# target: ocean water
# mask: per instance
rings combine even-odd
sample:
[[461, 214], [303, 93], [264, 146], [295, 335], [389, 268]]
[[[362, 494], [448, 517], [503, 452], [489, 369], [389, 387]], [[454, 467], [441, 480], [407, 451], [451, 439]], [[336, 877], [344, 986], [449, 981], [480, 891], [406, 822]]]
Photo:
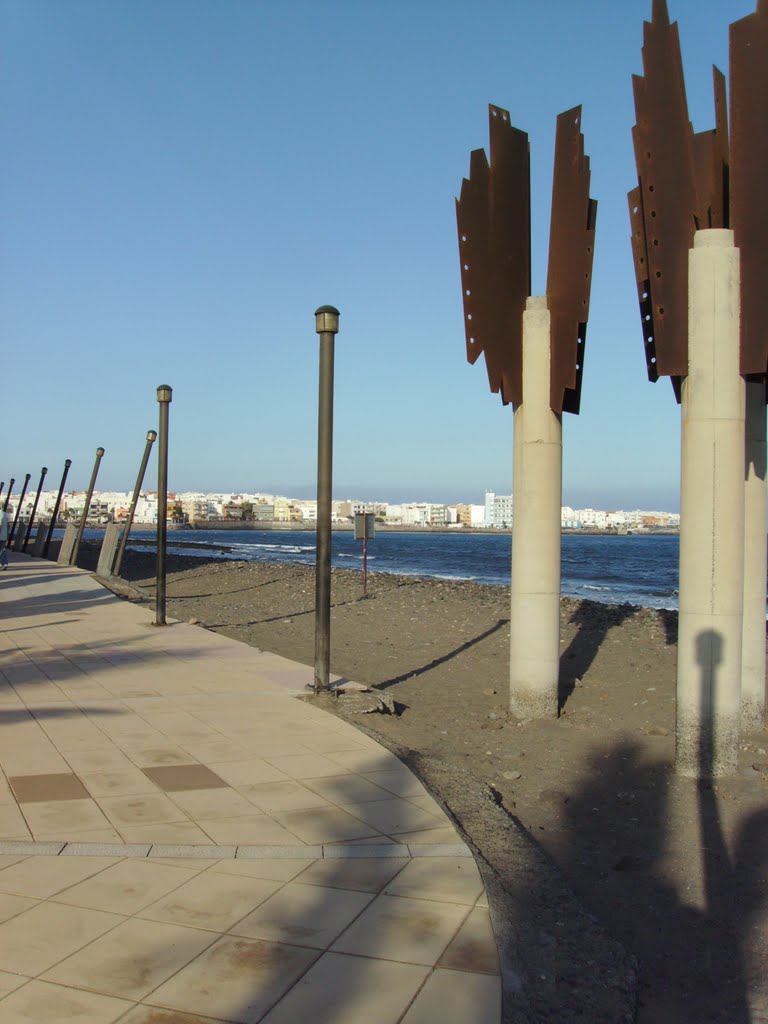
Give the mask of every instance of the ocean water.
[[[562, 594], [613, 604], [626, 603], [659, 608], [677, 608], [678, 542], [677, 535], [646, 535], [606, 536], [569, 534], [562, 537]], [[491, 585], [509, 585], [511, 573], [511, 535], [493, 533], [379, 533], [368, 545], [368, 572], [380, 572], [454, 580], [468, 580]], [[194, 531], [169, 532], [168, 550], [174, 553], [212, 558], [311, 564], [315, 562], [315, 536], [313, 531]], [[332, 563], [336, 568], [362, 568], [362, 542], [355, 541], [351, 532], [334, 532], [332, 539]], [[133, 540], [154, 540], [154, 531], [132, 532], [128, 547]]]

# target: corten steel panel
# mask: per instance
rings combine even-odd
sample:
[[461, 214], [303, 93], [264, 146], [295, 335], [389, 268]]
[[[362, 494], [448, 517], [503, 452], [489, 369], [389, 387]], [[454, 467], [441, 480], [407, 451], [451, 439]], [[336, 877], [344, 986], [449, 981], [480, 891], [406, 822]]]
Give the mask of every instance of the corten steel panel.
[[731, 220], [735, 243], [741, 254], [741, 373], [746, 374], [765, 374], [768, 367], [768, 303], [765, 296], [768, 261], [768, 74], [768, 0], [758, 0], [756, 13], [733, 23], [730, 28]]
[[581, 385], [590, 294], [597, 204], [589, 195], [590, 175], [589, 159], [584, 152], [584, 140], [580, 130], [582, 110], [579, 106], [558, 115], [557, 123], [547, 285], [547, 301], [551, 319], [551, 384], [550, 401], [553, 412], [579, 413]]
[[687, 272], [688, 254], [696, 227], [697, 203], [693, 135], [688, 116], [677, 27], [669, 23], [665, 0], [654, 0], [652, 22], [644, 25], [643, 65], [644, 77], [633, 76], [637, 123], [632, 132], [642, 201], [638, 206], [642, 216], [646, 252], [645, 275], [636, 267], [637, 278], [648, 282], [651, 320], [642, 322], [651, 326], [656, 361], [651, 379], [661, 376], [678, 376], [687, 374]]
[[716, 116], [716, 126], [714, 130], [697, 133], [693, 137], [693, 147], [697, 202], [695, 221], [697, 229], [723, 228], [728, 226], [728, 167], [729, 163], [727, 113], [725, 77], [717, 68], [713, 67], [714, 100]]
[[530, 169], [528, 135], [511, 125], [508, 111], [491, 105], [489, 109], [490, 133], [490, 166], [483, 150], [472, 151], [469, 178], [463, 181], [460, 198], [456, 202], [467, 353], [468, 361], [473, 364], [484, 351], [491, 391], [501, 393], [502, 402], [518, 407], [522, 399], [522, 317], [530, 287]]

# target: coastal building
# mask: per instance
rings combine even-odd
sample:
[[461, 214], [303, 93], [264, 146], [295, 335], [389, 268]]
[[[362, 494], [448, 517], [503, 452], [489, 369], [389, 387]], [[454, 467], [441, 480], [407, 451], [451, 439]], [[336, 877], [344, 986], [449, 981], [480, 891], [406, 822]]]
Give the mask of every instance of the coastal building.
[[496, 528], [510, 528], [513, 523], [513, 495], [498, 495], [490, 491], [485, 491], [485, 507], [484, 522], [487, 527]]

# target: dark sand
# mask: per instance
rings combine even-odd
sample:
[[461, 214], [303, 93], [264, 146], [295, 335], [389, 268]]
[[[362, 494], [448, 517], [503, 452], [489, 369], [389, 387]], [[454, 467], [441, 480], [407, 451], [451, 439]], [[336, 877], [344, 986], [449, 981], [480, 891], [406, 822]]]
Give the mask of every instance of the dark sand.
[[[739, 774], [706, 787], [673, 774], [676, 614], [563, 599], [561, 621], [563, 712], [557, 721], [519, 721], [507, 712], [509, 632], [508, 588], [383, 575], [369, 576], [369, 598], [362, 601], [360, 573], [339, 570], [332, 573], [332, 672], [386, 691], [404, 708], [400, 717], [358, 713], [360, 698], [310, 697], [369, 731], [405, 759], [452, 814], [477, 853], [499, 913], [496, 920], [520, 987], [507, 987], [507, 1021], [607, 1022], [632, 1020], [636, 992], [637, 1020], [645, 1024], [747, 1024], [768, 1020], [768, 736], [763, 732], [743, 738]], [[241, 563], [174, 557], [169, 560], [168, 614], [310, 665], [314, 662], [314, 569], [263, 563]], [[123, 573], [148, 600], [153, 594], [153, 556], [129, 551]]]

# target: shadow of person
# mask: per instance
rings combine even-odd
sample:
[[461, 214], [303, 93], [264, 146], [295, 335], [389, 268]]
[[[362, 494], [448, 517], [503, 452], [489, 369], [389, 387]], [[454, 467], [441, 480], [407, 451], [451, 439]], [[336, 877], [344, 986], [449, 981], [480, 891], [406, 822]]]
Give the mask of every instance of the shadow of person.
[[622, 624], [636, 612], [635, 606], [626, 604], [618, 605], [606, 605], [596, 602], [582, 600], [571, 616], [569, 622], [580, 627], [567, 649], [561, 653], [558, 684], [558, 711], [562, 710], [573, 691], [576, 680], [582, 678], [592, 664], [609, 630]]

